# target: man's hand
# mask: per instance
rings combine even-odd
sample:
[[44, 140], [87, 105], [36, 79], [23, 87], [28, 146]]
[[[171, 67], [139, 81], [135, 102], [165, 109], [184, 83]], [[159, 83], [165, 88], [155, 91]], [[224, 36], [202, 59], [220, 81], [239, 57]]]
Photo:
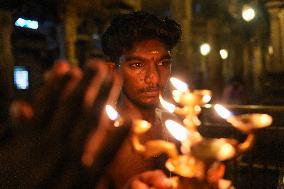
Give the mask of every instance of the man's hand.
[[160, 170], [154, 170], [152, 171], [147, 171], [140, 174], [136, 176], [131, 179], [126, 187], [128, 189], [147, 189], [151, 188], [162, 189], [168, 189], [172, 188], [172, 184], [169, 178]]
[[[0, 188], [75, 188], [94, 187], [99, 178], [104, 172], [105, 168], [114, 156], [120, 145], [128, 133], [129, 127], [114, 128], [109, 119], [104, 118], [105, 104], [114, 101], [119, 94], [121, 82], [119, 77], [113, 73], [109, 72], [107, 66], [101, 63], [89, 64], [84, 72], [78, 68], [71, 68], [69, 64], [61, 61], [54, 66], [45, 76], [46, 82], [31, 104], [23, 101], [14, 102], [11, 106], [11, 118], [8, 125], [11, 130], [10, 137], [5, 140], [0, 141], [0, 165], [1, 169], [0, 178]], [[83, 154], [88, 154], [88, 158], [92, 160], [87, 163], [82, 159]], [[97, 145], [90, 145], [97, 139]]]

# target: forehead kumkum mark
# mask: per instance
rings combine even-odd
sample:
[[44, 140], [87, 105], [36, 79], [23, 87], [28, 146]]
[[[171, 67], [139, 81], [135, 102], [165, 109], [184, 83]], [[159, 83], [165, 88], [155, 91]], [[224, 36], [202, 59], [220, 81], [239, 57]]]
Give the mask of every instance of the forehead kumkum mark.
[[149, 52], [152, 54], [159, 54], [159, 51], [155, 50]]

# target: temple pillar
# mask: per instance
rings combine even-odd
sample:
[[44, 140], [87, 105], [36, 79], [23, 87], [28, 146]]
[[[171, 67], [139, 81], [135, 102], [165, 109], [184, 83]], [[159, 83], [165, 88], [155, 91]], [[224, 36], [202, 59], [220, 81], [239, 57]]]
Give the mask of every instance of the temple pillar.
[[65, 50], [65, 55], [67, 60], [73, 65], [78, 65], [78, 61], [76, 55], [76, 51], [77, 33], [77, 29], [79, 25], [79, 19], [77, 10], [77, 6], [72, 4], [73, 3], [69, 3], [65, 5], [65, 11], [63, 15], [64, 32]]
[[134, 7], [132, 8], [136, 11], [141, 10], [142, 5], [141, 0], [123, 0], [124, 3], [132, 7]]
[[180, 25], [181, 23], [182, 31], [182, 39], [180, 43], [177, 47], [174, 52], [174, 57], [175, 61], [174, 72], [178, 74], [185, 79], [187, 79], [191, 81], [191, 73], [193, 72], [192, 67], [193, 60], [192, 59], [192, 48], [191, 41], [192, 43], [191, 37], [192, 39], [191, 31], [192, 9], [192, 0], [172, 0], [170, 5], [171, 11], [171, 15], [175, 21], [176, 20]]
[[267, 9], [269, 13], [270, 25], [270, 38], [271, 44], [273, 51], [272, 59], [271, 60], [266, 66], [267, 71], [272, 72], [277, 72], [284, 71], [284, 2], [281, 0], [267, 0], [266, 5]]
[[0, 114], [0, 122], [5, 121], [3, 120], [7, 118], [8, 112], [8, 108], [9, 104], [12, 99], [13, 95], [13, 70], [14, 62], [12, 53], [11, 36], [13, 28], [12, 15], [9, 11], [0, 10], [0, 64], [0, 109], [1, 107]]
[[222, 62], [219, 53], [219, 49], [220, 47], [218, 38], [219, 28], [219, 21], [216, 19], [209, 19], [207, 23], [208, 41], [209, 45], [211, 46], [211, 50], [209, 54], [208, 55], [208, 61], [206, 62], [207, 66], [208, 78], [207, 83], [206, 85], [212, 90], [215, 95], [215, 96], [219, 96], [222, 92]]

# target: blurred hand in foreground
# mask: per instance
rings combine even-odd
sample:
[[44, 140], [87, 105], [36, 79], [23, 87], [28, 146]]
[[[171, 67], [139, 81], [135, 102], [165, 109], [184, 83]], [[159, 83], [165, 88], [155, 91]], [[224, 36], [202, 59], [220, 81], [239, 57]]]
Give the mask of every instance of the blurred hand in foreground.
[[169, 189], [173, 188], [172, 185], [171, 180], [160, 170], [155, 170], [151, 171], [146, 171], [133, 177], [129, 182], [126, 187], [126, 189], [148, 189], [152, 188], [159, 189]]
[[[94, 188], [97, 182], [107, 166], [114, 156], [120, 145], [128, 133], [130, 123], [115, 129], [109, 119], [104, 118], [105, 103], [113, 103], [120, 93], [121, 81], [119, 77], [115, 73], [109, 72], [107, 66], [102, 63], [89, 64], [84, 71], [76, 67], [72, 67], [67, 63], [63, 61], [57, 63], [46, 75], [44, 85], [31, 104], [24, 101], [17, 101], [12, 104], [10, 110], [10, 120], [7, 127], [11, 128], [10, 136], [0, 141], [0, 165], [1, 169], [0, 178], [0, 188]], [[94, 140], [97, 145], [92, 145]]]

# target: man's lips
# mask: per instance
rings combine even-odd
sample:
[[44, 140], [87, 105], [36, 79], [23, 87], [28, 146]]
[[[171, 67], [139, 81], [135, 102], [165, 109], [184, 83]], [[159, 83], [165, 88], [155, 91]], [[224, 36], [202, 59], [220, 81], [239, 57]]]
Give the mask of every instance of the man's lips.
[[141, 94], [140, 95], [147, 97], [157, 98], [159, 95], [161, 91], [160, 87], [148, 87], [141, 89], [137, 92]]
[[158, 90], [147, 90], [149, 91], [144, 91], [142, 94], [146, 96], [154, 97], [159, 96], [160, 91]]

